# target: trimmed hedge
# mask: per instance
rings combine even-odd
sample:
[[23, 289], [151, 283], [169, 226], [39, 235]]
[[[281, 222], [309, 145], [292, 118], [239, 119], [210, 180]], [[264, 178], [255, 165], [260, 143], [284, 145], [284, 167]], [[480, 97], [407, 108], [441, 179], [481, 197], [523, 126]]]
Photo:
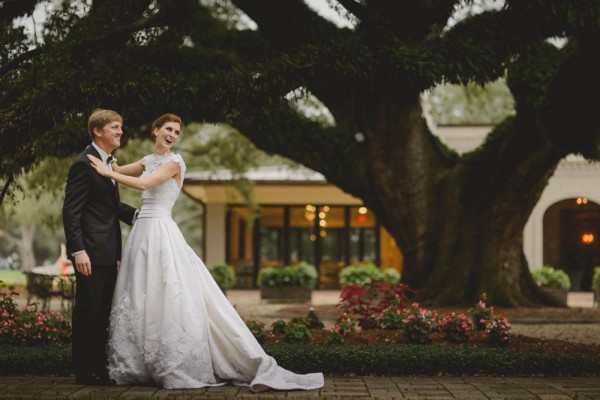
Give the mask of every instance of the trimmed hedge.
[[71, 349], [69, 345], [60, 345], [20, 346], [0, 344], [0, 375], [46, 374], [57, 375], [68, 375], [72, 373], [71, 358]]
[[[353, 373], [361, 375], [381, 375], [386, 376], [447, 374], [451, 375], [476, 374], [521, 376], [544, 375], [573, 375], [600, 374], [600, 357], [584, 354], [543, 353], [539, 352], [516, 352], [509, 349], [497, 348], [491, 349], [429, 345], [391, 344], [349, 345], [309, 345], [269, 344], [264, 346], [267, 353], [274, 357], [282, 367], [300, 373], [314, 372], [318, 371], [328, 374], [340, 374]], [[0, 345], [0, 375], [44, 374], [59, 375], [67, 375], [71, 373], [71, 350], [69, 346], [54, 345], [25, 347], [5, 345]]]

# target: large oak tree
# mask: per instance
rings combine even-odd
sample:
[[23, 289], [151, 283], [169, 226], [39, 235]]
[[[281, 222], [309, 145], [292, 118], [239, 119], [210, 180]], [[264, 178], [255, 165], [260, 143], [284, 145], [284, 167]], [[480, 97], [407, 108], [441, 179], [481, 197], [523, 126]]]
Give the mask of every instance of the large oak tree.
[[[240, 0], [200, 2], [193, 0], [92, 0], [85, 2], [63, 2], [50, 13], [41, 36], [34, 41], [12, 22], [18, 17], [31, 14], [38, 0], [1, 0], [0, 11], [2, 47], [0, 57], [0, 178], [6, 183], [23, 169], [30, 167], [48, 155], [68, 155], [81, 149], [89, 140], [85, 131], [85, 118], [95, 106], [118, 109], [125, 117], [130, 136], [141, 135], [154, 117], [169, 110], [189, 120], [230, 122], [262, 149], [288, 157], [324, 174], [329, 181], [366, 202], [396, 239], [405, 257], [403, 280], [418, 291], [420, 300], [435, 303], [471, 303], [484, 292], [495, 305], [531, 305], [547, 302], [534, 286], [522, 250], [522, 233], [526, 221], [560, 159], [571, 152], [598, 159], [600, 71], [600, 0], [507, 0], [503, 8], [472, 15], [455, 24], [448, 24], [457, 6], [473, 3], [465, 0], [337, 0], [331, 2], [355, 21], [355, 28], [342, 28], [318, 15], [301, 0]], [[500, 123], [480, 148], [461, 156], [446, 148], [428, 129], [422, 115], [420, 93], [441, 83], [487, 83], [505, 75], [516, 102], [516, 114]], [[331, 127], [302, 115], [288, 94], [299, 88], [316, 96], [336, 119]], [[238, 29], [235, 18], [240, 10], [256, 24], [257, 29]], [[566, 37], [567, 44], [560, 49], [547, 42], [548, 37]]]

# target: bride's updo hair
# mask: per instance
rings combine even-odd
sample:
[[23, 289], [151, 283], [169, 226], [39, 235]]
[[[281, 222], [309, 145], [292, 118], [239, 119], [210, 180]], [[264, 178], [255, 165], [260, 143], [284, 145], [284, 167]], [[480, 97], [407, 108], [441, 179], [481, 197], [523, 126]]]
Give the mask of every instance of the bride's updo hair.
[[158, 117], [154, 122], [152, 126], [151, 133], [151, 138], [154, 143], [156, 138], [154, 131], [161, 128], [165, 123], [172, 122], [178, 123], [183, 130], [183, 124], [182, 119], [178, 116], [169, 112]]

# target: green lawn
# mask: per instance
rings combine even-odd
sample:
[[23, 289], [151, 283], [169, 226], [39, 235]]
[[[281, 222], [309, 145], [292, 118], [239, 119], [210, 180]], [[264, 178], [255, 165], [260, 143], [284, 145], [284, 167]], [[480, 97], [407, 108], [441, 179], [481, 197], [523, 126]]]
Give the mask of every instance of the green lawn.
[[0, 280], [7, 284], [25, 285], [26, 281], [26, 277], [21, 271], [17, 270], [0, 270]]

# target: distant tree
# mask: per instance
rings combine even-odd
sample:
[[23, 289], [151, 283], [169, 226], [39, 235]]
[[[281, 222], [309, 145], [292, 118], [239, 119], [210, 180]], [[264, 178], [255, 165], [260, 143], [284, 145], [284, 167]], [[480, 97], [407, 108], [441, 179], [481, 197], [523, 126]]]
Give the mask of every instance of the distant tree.
[[[269, 154], [280, 154], [324, 174], [327, 180], [364, 201], [398, 242], [404, 256], [403, 281], [418, 290], [419, 300], [439, 304], [472, 303], [485, 291], [490, 302], [501, 305], [531, 305], [549, 302], [533, 283], [522, 249], [522, 229], [559, 161], [568, 153], [579, 153], [590, 159], [598, 159], [600, 68], [600, 0], [506, 0], [499, 9], [478, 9], [480, 2], [465, 0], [400, 1], [392, 0], [330, 0], [353, 24], [342, 28], [320, 16], [301, 0], [177, 0], [104, 0], [61, 2], [51, 11], [37, 42], [12, 23], [16, 17], [30, 15], [38, 1], [6, 0], [0, 3], [1, 36], [0, 75], [0, 175], [4, 183], [49, 155], [64, 156], [76, 152], [88, 142], [83, 123], [92, 108], [99, 106], [117, 109], [125, 115], [131, 132], [148, 132], [147, 123], [164, 111], [175, 111], [187, 121], [227, 122]], [[515, 102], [515, 113], [503, 120], [476, 151], [460, 156], [445, 147], [432, 135], [423, 119], [420, 94], [442, 83], [484, 85], [505, 76]], [[299, 91], [320, 100], [333, 116], [333, 126], [300, 111], [290, 95]], [[560, 49], [547, 40], [558, 36], [567, 40]]]
[[435, 123], [439, 125], [456, 125], [460, 124], [483, 125], [496, 125], [515, 113], [515, 103], [510, 91], [504, 79], [482, 86], [472, 83], [466, 85], [446, 84], [437, 86], [423, 96], [426, 108]]
[[28, 173], [20, 175], [17, 180], [20, 190], [11, 201], [3, 202], [0, 208], [0, 219], [2, 223], [0, 230], [0, 241], [4, 240], [8, 245], [16, 249], [19, 255], [22, 271], [29, 271], [38, 264], [37, 254], [47, 257], [53, 262], [60, 253], [60, 245], [62, 234], [61, 216], [62, 196], [61, 190], [64, 186], [64, 178], [68, 165], [65, 161], [52, 158], [47, 158], [35, 168]]

